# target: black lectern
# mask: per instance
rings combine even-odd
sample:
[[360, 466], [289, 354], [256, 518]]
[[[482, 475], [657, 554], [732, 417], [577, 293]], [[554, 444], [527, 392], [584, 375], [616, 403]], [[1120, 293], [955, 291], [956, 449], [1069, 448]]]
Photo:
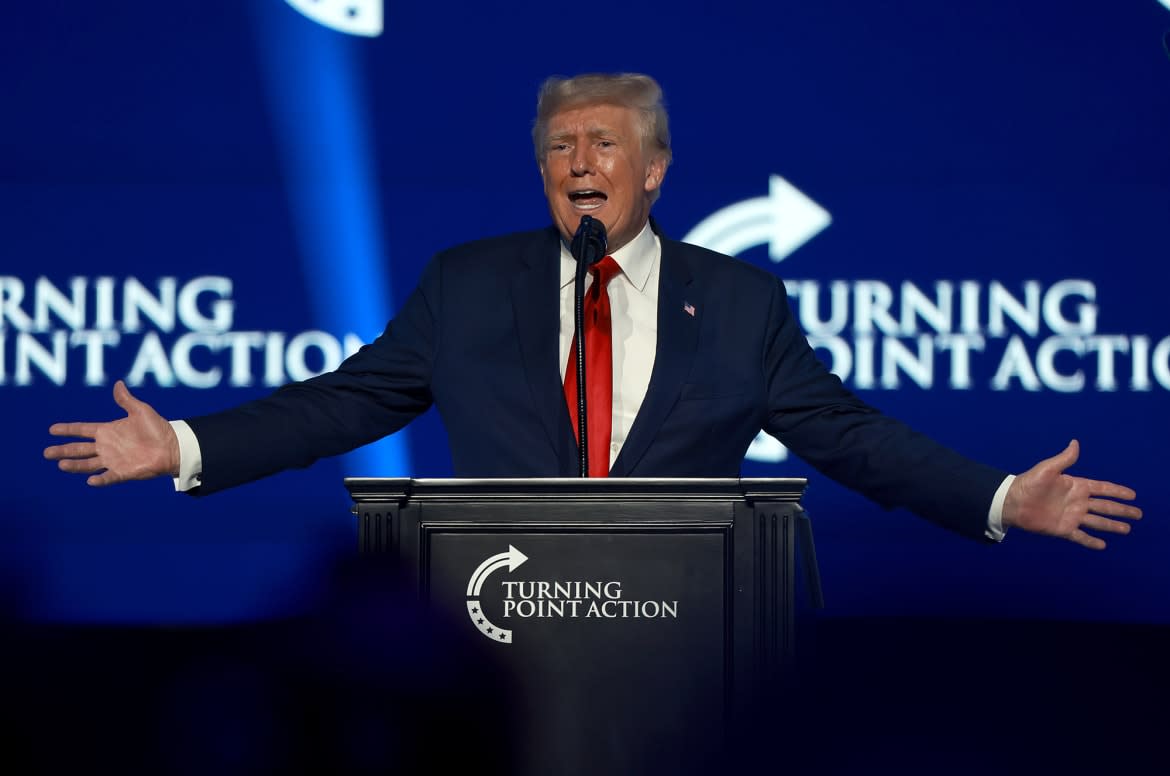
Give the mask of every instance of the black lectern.
[[515, 677], [516, 702], [526, 723], [517, 774], [619, 773], [693, 767], [720, 750], [737, 715], [751, 713], [761, 688], [778, 688], [794, 654], [796, 563], [799, 553], [814, 605], [821, 597], [809, 522], [799, 503], [805, 479], [531, 479], [451, 480], [349, 478], [345, 482], [355, 503], [361, 552], [385, 555], [408, 568], [422, 598], [441, 615], [456, 618], [476, 646], [492, 653], [502, 670]]

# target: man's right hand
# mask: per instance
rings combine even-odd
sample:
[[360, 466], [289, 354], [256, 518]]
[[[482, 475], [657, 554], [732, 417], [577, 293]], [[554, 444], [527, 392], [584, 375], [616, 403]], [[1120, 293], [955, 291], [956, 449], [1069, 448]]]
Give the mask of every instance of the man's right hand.
[[87, 483], [92, 486], [103, 486], [131, 480], [142, 480], [165, 475], [178, 476], [180, 459], [178, 439], [169, 422], [158, 414], [151, 406], [135, 398], [120, 379], [113, 388], [114, 400], [128, 413], [126, 418], [109, 422], [78, 422], [53, 424], [48, 431], [52, 436], [81, 438], [93, 441], [74, 442], [47, 447], [43, 455], [50, 460], [57, 460], [59, 469], [68, 472], [90, 474]]

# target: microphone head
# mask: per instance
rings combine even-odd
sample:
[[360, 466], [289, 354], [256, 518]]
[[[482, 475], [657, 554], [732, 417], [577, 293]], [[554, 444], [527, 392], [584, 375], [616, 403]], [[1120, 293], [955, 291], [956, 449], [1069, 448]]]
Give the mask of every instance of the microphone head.
[[607, 251], [607, 236], [605, 226], [601, 221], [585, 214], [581, 219], [578, 229], [570, 245], [570, 250], [573, 256], [579, 261], [585, 261], [588, 265], [592, 265], [604, 257]]
[[589, 238], [596, 248], [596, 257], [594, 261], [600, 260], [607, 252], [607, 235], [606, 228], [602, 221], [585, 215], [583, 218], [589, 218], [590, 224]]

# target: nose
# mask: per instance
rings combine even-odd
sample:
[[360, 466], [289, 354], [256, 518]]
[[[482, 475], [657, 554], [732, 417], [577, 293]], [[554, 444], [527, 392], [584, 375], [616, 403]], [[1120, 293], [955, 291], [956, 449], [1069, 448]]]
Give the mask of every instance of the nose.
[[583, 176], [594, 172], [594, 165], [588, 147], [580, 145], [574, 148], [571, 163], [571, 171], [574, 176]]

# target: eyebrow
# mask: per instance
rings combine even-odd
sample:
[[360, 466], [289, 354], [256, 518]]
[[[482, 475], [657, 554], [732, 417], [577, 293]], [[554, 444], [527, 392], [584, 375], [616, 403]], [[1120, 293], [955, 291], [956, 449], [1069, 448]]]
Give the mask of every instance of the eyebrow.
[[[621, 132], [611, 127], [605, 126], [592, 126], [587, 131], [587, 135], [592, 138], [607, 136], [622, 138]], [[566, 130], [561, 132], [551, 132], [546, 136], [549, 142], [566, 139], [576, 135], [573, 131]]]

